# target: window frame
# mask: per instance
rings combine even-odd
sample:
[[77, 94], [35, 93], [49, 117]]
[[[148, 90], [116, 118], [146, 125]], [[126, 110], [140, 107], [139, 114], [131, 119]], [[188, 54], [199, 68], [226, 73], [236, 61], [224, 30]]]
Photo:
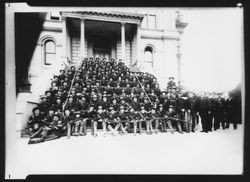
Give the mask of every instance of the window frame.
[[[54, 55], [54, 56], [56, 60], [56, 43], [53, 39], [47, 38], [49, 39], [44, 40], [43, 47], [43, 64], [47, 66], [54, 64], [52, 63], [54, 62], [48, 63], [46, 58], [48, 57], [45, 55], [51, 54], [49, 55]], [[54, 45], [54, 52], [47, 52], [46, 49], [46, 45], [48, 42], [52, 42]]]

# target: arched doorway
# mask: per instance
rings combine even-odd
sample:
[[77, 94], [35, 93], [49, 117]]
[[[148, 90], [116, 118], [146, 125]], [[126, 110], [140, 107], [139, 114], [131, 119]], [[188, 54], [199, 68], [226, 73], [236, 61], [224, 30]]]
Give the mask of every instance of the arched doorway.
[[94, 40], [93, 46], [93, 50], [94, 58], [99, 57], [101, 61], [102, 58], [107, 58], [105, 59], [110, 60], [111, 54], [111, 44], [109, 40], [107, 39], [101, 38], [97, 40]]

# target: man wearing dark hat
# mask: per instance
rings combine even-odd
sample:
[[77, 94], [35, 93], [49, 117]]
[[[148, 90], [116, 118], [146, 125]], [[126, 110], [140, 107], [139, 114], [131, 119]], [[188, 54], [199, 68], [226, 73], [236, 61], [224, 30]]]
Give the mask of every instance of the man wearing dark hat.
[[118, 121], [119, 116], [117, 112], [116, 112], [112, 106], [109, 109], [110, 111], [108, 115], [108, 120], [107, 122], [109, 131], [111, 131], [111, 133], [115, 136], [116, 136], [116, 132], [120, 126], [119, 119]]
[[94, 109], [94, 105], [90, 104], [88, 109], [83, 115], [83, 119], [84, 117], [83, 122], [84, 134], [86, 134], [87, 125], [90, 125], [91, 127], [91, 131], [92, 135], [94, 135], [97, 133], [94, 133], [94, 121], [96, 118], [97, 114], [95, 110]]
[[69, 109], [71, 112], [75, 111], [76, 107], [76, 105], [74, 101], [73, 95], [69, 95], [68, 98], [68, 102], [65, 107], [65, 109]]
[[122, 133], [125, 134], [127, 134], [126, 128], [127, 130], [129, 123], [129, 118], [128, 113], [125, 113], [125, 109], [124, 106], [120, 106], [120, 110], [118, 115], [119, 115], [118, 119], [120, 122], [120, 127], [118, 129], [120, 128]]
[[30, 116], [26, 127], [25, 130], [27, 134], [32, 136], [34, 134], [38, 133], [42, 131], [42, 128], [44, 124], [42, 122], [43, 117], [41, 116], [40, 112], [39, 107], [36, 107], [32, 109], [32, 114], [33, 112], [32, 116]]
[[63, 122], [65, 126], [66, 124], [67, 130], [67, 138], [69, 139], [73, 132], [74, 124], [74, 120], [75, 120], [74, 116], [73, 116], [71, 111], [69, 109], [65, 109], [64, 111]]
[[[182, 94], [180, 93], [178, 93], [176, 103], [176, 111], [178, 119], [183, 120], [185, 120], [185, 104], [186, 100], [185, 99], [187, 98], [182, 97]], [[181, 124], [178, 120], [177, 122], [177, 125], [180, 133], [182, 133], [182, 131], [185, 127], [185, 131], [188, 131], [188, 125], [185, 124], [187, 123], [182, 122]]]
[[45, 125], [48, 126], [52, 123], [53, 119], [54, 112], [54, 108], [52, 107], [51, 106], [48, 110], [48, 112], [46, 116], [45, 116], [43, 120], [42, 120]]
[[174, 134], [173, 132], [172, 121], [175, 119], [173, 118], [177, 118], [176, 115], [174, 108], [172, 105], [170, 105], [166, 114], [167, 116], [168, 117], [169, 117], [166, 122], [167, 122], [169, 128], [171, 133]]
[[159, 83], [158, 83], [155, 85], [154, 92], [157, 97], [160, 97], [161, 93], [161, 91], [159, 87]]
[[163, 119], [159, 119], [159, 124], [161, 128], [162, 132], [167, 132], [166, 129], [166, 123], [164, 118], [166, 118], [166, 111], [163, 107], [163, 104], [159, 104], [158, 109], [159, 117]]
[[103, 110], [107, 111], [109, 109], [110, 105], [110, 103], [108, 101], [106, 94], [104, 94], [102, 98], [102, 100], [100, 104], [101, 104]]
[[159, 122], [159, 115], [156, 110], [156, 106], [153, 106], [151, 109], [150, 114], [149, 112], [150, 118], [151, 119], [146, 122], [147, 126], [147, 130], [146, 131], [150, 133], [153, 133], [153, 123], [154, 121], [155, 129], [155, 133], [158, 134]]
[[174, 77], [169, 77], [169, 80], [167, 84], [167, 89], [170, 89], [174, 86], [176, 86], [176, 83], [174, 81]]
[[[97, 113], [97, 117], [96, 119], [98, 123], [97, 122], [97, 126], [99, 122], [100, 123], [102, 124], [102, 128], [105, 135], [106, 131], [106, 126], [107, 128], [106, 124], [108, 116], [106, 110], [105, 112], [100, 104], [98, 107]], [[97, 128], [95, 128], [94, 132], [94, 134], [96, 130], [97, 132]]]
[[[148, 128], [148, 123], [147, 122], [150, 118], [149, 119], [150, 115], [149, 117], [149, 112], [146, 111], [143, 104], [142, 104], [140, 108], [140, 112], [139, 110], [138, 112], [140, 116], [139, 128], [140, 126], [142, 129], [142, 126], [145, 127], [145, 122], [146, 124], [146, 128]], [[148, 131], [147, 129], [147, 134], [150, 134]], [[141, 129], [140, 130], [141, 132]]]
[[42, 95], [41, 98], [42, 102], [38, 104], [38, 105], [40, 112], [41, 116], [44, 116], [48, 110], [48, 108], [49, 108], [51, 104], [47, 101], [47, 97], [44, 95]]
[[59, 110], [58, 109], [62, 110], [63, 109], [62, 104], [62, 102], [61, 97], [57, 96], [56, 99], [55, 104], [52, 105], [55, 110]]
[[60, 70], [60, 73], [58, 77], [59, 77], [59, 81], [60, 79], [61, 81], [65, 79], [65, 70]]
[[83, 132], [83, 127], [84, 123], [83, 125], [82, 115], [81, 111], [77, 110], [79, 111], [75, 111], [74, 114], [75, 118], [74, 123], [75, 126], [73, 135], [75, 136], [84, 135], [86, 134], [84, 133]]
[[129, 112], [128, 116], [130, 121], [130, 127], [132, 123], [133, 125], [134, 135], [136, 135], [138, 126], [139, 124], [139, 134], [141, 134], [141, 129], [142, 125], [141, 124], [140, 115], [139, 113], [134, 111], [133, 107], [131, 107], [129, 108]]
[[195, 132], [195, 129], [197, 124], [197, 120], [198, 104], [197, 99], [195, 97], [194, 93], [190, 92], [188, 95], [188, 97], [186, 101], [186, 117], [187, 121], [191, 122], [193, 124], [189, 124], [189, 131]]
[[111, 101], [113, 102], [110, 104], [111, 108], [112, 106], [114, 110], [117, 111], [118, 111], [120, 107], [120, 103], [119, 105], [117, 98], [113, 98]]

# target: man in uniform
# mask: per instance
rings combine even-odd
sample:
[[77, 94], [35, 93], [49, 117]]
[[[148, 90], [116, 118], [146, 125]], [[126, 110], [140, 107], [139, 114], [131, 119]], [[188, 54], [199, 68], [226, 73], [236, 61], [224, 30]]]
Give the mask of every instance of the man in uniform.
[[125, 113], [125, 111], [124, 106], [120, 106], [120, 110], [119, 114], [118, 119], [120, 123], [120, 127], [118, 129], [120, 128], [122, 133], [125, 134], [127, 134], [126, 128], [127, 130], [129, 123], [129, 117], [127, 113]]
[[96, 118], [97, 113], [96, 112], [94, 109], [94, 105], [91, 104], [89, 107], [88, 111], [84, 113], [83, 122], [84, 134], [86, 134], [87, 125], [89, 124], [91, 127], [91, 134], [94, 136], [96, 136], [94, 132], [94, 121]]
[[152, 128], [152, 126], [154, 121], [155, 129], [155, 133], [158, 134], [159, 122], [159, 115], [156, 111], [156, 107], [152, 107], [150, 113], [151, 120], [150, 118], [149, 123], [149, 127], [147, 127], [147, 131], [149, 129], [151, 133], [152, 131], [153, 126]]
[[116, 112], [112, 106], [110, 107], [110, 111], [108, 115], [108, 123], [107, 121], [109, 131], [111, 131], [112, 135], [116, 136], [116, 132], [120, 126], [119, 119], [118, 121], [119, 116], [117, 112]]
[[30, 117], [28, 121], [27, 125], [25, 129], [28, 135], [29, 134], [31, 137], [34, 133], [35, 134], [34, 136], [37, 134], [35, 133], [40, 133], [42, 130], [42, 128], [44, 124], [42, 122], [43, 117], [41, 116], [39, 107], [36, 107], [32, 109], [33, 115], [31, 116]]
[[[106, 128], [107, 128], [106, 124], [108, 116], [106, 111], [104, 111], [101, 105], [98, 106], [97, 115], [97, 119], [96, 119], [98, 123], [102, 123], [102, 126], [104, 134], [106, 133]], [[96, 128], [95, 130], [97, 130]], [[95, 134], [95, 131], [94, 132]]]
[[75, 136], [84, 135], [86, 134], [84, 133], [83, 132], [83, 120], [81, 111], [75, 111], [74, 113], [75, 117], [74, 120], [74, 124], [75, 126], [73, 135]]
[[42, 102], [39, 104], [38, 105], [40, 112], [41, 116], [45, 116], [47, 112], [49, 107], [50, 107], [50, 103], [47, 101], [47, 97], [44, 95], [42, 95], [41, 98]]
[[73, 132], [74, 124], [74, 119], [75, 121], [73, 114], [72, 116], [72, 112], [68, 109], [65, 109], [64, 112], [63, 121], [64, 123], [67, 127], [67, 138], [69, 139]]

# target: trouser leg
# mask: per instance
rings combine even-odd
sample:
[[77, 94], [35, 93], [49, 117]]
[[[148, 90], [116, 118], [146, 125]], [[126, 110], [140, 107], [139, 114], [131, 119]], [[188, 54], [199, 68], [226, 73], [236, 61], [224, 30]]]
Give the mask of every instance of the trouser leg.
[[197, 117], [196, 113], [192, 113], [191, 116], [192, 123], [191, 127], [192, 125], [191, 130], [193, 132], [195, 132], [195, 128], [197, 124], [196, 123], [196, 117], [197, 119], [196, 115]]
[[106, 132], [106, 122], [104, 121], [102, 122], [103, 132]]
[[87, 120], [85, 118], [83, 121], [83, 132], [85, 136], [87, 133]]
[[138, 121], [139, 127], [139, 134], [143, 133], [142, 132], [142, 121], [140, 120]]
[[170, 132], [173, 133], [173, 129], [172, 125], [171, 120], [168, 120], [167, 122], [169, 129], [170, 127]]
[[97, 133], [97, 122], [95, 121], [93, 121], [93, 135], [96, 135]]
[[83, 132], [83, 121], [81, 121], [80, 124], [80, 128], [79, 132], [82, 136]]
[[155, 121], [155, 132], [158, 133], [159, 121], [157, 118]]
[[39, 131], [37, 131], [30, 136], [31, 139], [36, 137], [40, 135], [43, 130], [43, 127], [41, 127], [37, 130]]
[[78, 131], [79, 123], [80, 122], [76, 121], [75, 124], [74, 134], [78, 134]]
[[134, 135], [135, 134], [136, 136], [137, 130], [137, 123], [135, 119], [133, 122]]
[[146, 131], [148, 135], [149, 132], [149, 120], [146, 120]]
[[67, 123], [67, 137], [70, 137], [71, 135], [71, 124], [69, 123]]
[[182, 130], [180, 121], [177, 121], [177, 124], [178, 130], [181, 134], [182, 132]]

